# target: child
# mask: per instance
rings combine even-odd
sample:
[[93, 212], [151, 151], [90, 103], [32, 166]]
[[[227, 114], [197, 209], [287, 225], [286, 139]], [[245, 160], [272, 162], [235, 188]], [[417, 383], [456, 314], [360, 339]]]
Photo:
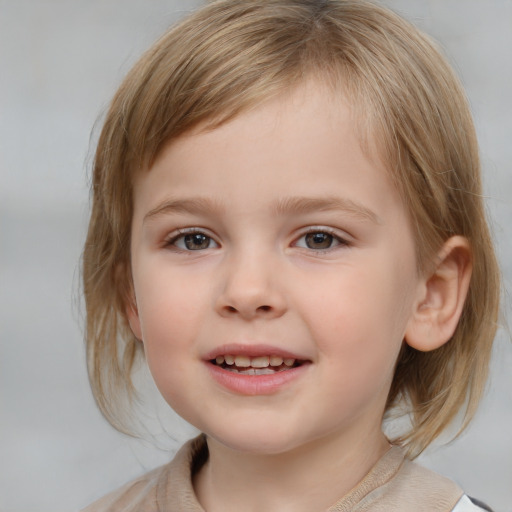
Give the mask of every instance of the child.
[[[98, 145], [94, 168], [92, 213], [84, 254], [84, 287], [87, 309], [88, 363], [93, 390], [100, 409], [113, 425], [124, 430], [121, 396], [135, 396], [130, 373], [143, 351], [155, 382], [169, 405], [204, 434], [185, 445], [170, 464], [155, 470], [90, 506], [86, 511], [452, 511], [482, 510], [455, 483], [410, 462], [444, 431], [462, 409], [466, 425], [474, 413], [484, 388], [498, 313], [499, 283], [497, 266], [483, 210], [477, 144], [469, 110], [458, 80], [430, 41], [407, 22], [381, 7], [361, 0], [221, 0], [210, 3], [167, 33], [132, 69], [112, 101]], [[382, 432], [383, 417], [404, 409], [411, 414], [411, 429], [394, 440]]]

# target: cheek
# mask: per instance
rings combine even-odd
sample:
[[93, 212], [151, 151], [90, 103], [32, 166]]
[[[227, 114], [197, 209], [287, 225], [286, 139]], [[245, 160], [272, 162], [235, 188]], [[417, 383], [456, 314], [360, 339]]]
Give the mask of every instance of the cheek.
[[[324, 325], [326, 330], [333, 330], [341, 335], [351, 330], [351, 337], [359, 338], [358, 343], [372, 343], [373, 338], [389, 338], [400, 337], [403, 333], [411, 306], [411, 278], [407, 269], [403, 271], [382, 259], [376, 269], [364, 264], [343, 269], [338, 273], [325, 279], [323, 291], [313, 296], [308, 310], [312, 311], [311, 319], [320, 326]], [[315, 286], [314, 282], [304, 288], [306, 292]], [[374, 335], [369, 337], [369, 332]]]
[[168, 301], [143, 312], [144, 325], [143, 338], [145, 356], [148, 367], [155, 383], [161, 394], [166, 401], [177, 413], [186, 418], [188, 413], [187, 405], [191, 399], [187, 399], [184, 390], [190, 391], [193, 387], [189, 381], [191, 366], [196, 362], [194, 357], [193, 346], [189, 341], [194, 335], [195, 322], [185, 314], [186, 310], [178, 302]]
[[193, 329], [196, 324], [196, 317], [200, 317], [200, 312], [204, 299], [203, 287], [197, 281], [197, 277], [174, 271], [158, 258], [154, 258], [141, 268], [135, 277], [135, 286], [136, 298], [145, 342], [150, 342], [168, 339], [171, 334], [178, 333], [185, 328]]
[[401, 265], [383, 257], [378, 259], [379, 265], [364, 264], [342, 270], [324, 291], [321, 301], [312, 300], [309, 307], [305, 309], [308, 313], [307, 322], [316, 341], [321, 356], [331, 364], [340, 366], [346, 384], [366, 386], [366, 382], [372, 381], [372, 376], [383, 384], [388, 383], [392, 376], [395, 364], [402, 342], [411, 309], [411, 273]]
[[157, 385], [165, 396], [165, 391], [169, 386], [173, 387], [182, 376], [183, 368], [183, 358], [191, 356], [193, 349], [192, 341], [196, 337], [201, 325], [202, 310], [201, 305], [201, 298], [198, 292], [199, 287], [191, 284], [177, 282], [175, 276], [149, 269], [137, 275], [136, 288], [136, 297], [145, 355], [148, 365]]

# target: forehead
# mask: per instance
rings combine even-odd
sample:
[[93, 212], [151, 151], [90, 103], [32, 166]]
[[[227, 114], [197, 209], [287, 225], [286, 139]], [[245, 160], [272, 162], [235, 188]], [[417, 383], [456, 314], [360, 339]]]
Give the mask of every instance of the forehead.
[[[331, 197], [331, 183], [351, 183], [353, 189], [362, 188], [371, 202], [400, 201], [389, 181], [386, 167], [363, 148], [353, 109], [343, 97], [335, 95], [322, 84], [310, 82], [269, 100], [216, 127], [205, 124], [173, 140], [166, 145], [148, 172], [140, 173], [135, 179], [135, 205], [137, 210], [142, 202], [147, 209], [168, 200], [170, 196], [181, 198], [199, 194], [207, 195], [217, 202], [224, 200], [225, 191], [231, 194], [235, 191], [240, 203], [249, 203], [256, 197], [266, 198], [276, 204], [289, 193], [297, 197]], [[235, 203], [236, 197], [230, 196], [228, 203]], [[267, 186], [271, 180], [272, 187]]]
[[[374, 161], [375, 165], [385, 170], [388, 166], [382, 157], [383, 130], [377, 127], [370, 100], [357, 92], [357, 83], [352, 84], [350, 80], [335, 73], [322, 73], [313, 79], [308, 73], [301, 82], [283, 83], [273, 91], [263, 91], [250, 102], [235, 113], [232, 109], [225, 109], [222, 105], [205, 119], [193, 125], [184, 132], [180, 132], [162, 143], [156, 154], [149, 158], [150, 164], [145, 170], [151, 170], [164, 154], [180, 152], [192, 138], [195, 144], [199, 139], [206, 141], [224, 135], [228, 138], [233, 138], [233, 132], [245, 133], [256, 141], [259, 136], [263, 136], [279, 126], [279, 123], [287, 123], [291, 126], [296, 124], [313, 127], [317, 133], [338, 130], [340, 142], [351, 137], [368, 159]], [[345, 121], [346, 133], [339, 132], [340, 113]], [[290, 137], [299, 133], [290, 130]], [[232, 125], [236, 128], [230, 132]], [[307, 111], [310, 106], [312, 112]]]

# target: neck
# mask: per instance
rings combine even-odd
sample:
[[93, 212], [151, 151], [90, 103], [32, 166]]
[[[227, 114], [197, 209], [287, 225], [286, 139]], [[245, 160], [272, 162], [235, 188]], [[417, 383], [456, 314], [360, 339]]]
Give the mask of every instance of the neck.
[[363, 436], [358, 432], [353, 435], [335, 436], [328, 436], [284, 453], [271, 455], [242, 452], [227, 447], [210, 438], [208, 439], [209, 459], [197, 475], [194, 484], [198, 498], [203, 508], [209, 512], [236, 510], [240, 512], [253, 512], [263, 510], [270, 512], [278, 511], [311, 512], [317, 510], [326, 510], [359, 483], [378, 460], [390, 447], [380, 429]]

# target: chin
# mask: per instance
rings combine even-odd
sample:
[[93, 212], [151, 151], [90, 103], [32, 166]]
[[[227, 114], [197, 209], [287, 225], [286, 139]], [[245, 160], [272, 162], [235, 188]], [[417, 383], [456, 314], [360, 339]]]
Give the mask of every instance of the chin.
[[287, 453], [307, 443], [307, 439], [302, 436], [293, 435], [291, 432], [277, 429], [273, 426], [263, 426], [257, 430], [253, 424], [252, 428], [245, 428], [229, 429], [229, 431], [221, 431], [203, 430], [208, 437], [232, 450], [245, 453], [264, 455], [277, 455]]

